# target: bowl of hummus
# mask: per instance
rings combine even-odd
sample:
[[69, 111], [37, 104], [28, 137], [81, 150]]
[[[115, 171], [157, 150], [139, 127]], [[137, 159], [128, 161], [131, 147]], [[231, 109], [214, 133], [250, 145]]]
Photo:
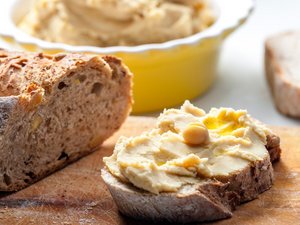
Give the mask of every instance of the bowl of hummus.
[[179, 104], [186, 99], [192, 99], [200, 95], [210, 88], [216, 76], [216, 67], [220, 50], [224, 39], [238, 27], [245, 22], [254, 7], [252, 0], [76, 0], [14, 0], [4, 3], [0, 11], [4, 16], [5, 29], [0, 30], [0, 36], [16, 47], [31, 51], [42, 51], [47, 53], [70, 52], [83, 52], [93, 54], [109, 54], [121, 57], [134, 73], [134, 83], [133, 92], [135, 104], [132, 112], [139, 113], [153, 111]]

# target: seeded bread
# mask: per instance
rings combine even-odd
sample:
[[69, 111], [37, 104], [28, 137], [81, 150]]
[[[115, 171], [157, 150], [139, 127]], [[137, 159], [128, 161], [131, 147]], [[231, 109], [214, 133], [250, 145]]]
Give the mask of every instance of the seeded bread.
[[232, 212], [236, 206], [244, 202], [249, 201], [255, 198], [261, 193], [269, 189], [273, 182], [273, 170], [271, 160], [276, 162], [280, 157], [280, 141], [278, 137], [274, 135], [268, 137], [266, 147], [270, 154], [261, 161], [257, 161], [247, 167], [243, 170], [226, 177], [217, 177], [214, 179], [205, 179], [200, 183], [192, 185], [185, 185], [177, 193], [161, 193], [157, 195], [147, 192], [135, 187], [129, 183], [125, 183], [114, 177], [106, 168], [102, 168], [101, 175], [118, 207], [119, 211], [125, 215], [135, 218], [142, 219], [149, 219], [155, 221], [166, 221], [174, 223], [183, 223], [209, 221], [232, 217]]
[[107, 56], [96, 56], [77, 54], [60, 54], [52, 56], [43, 54], [12, 52], [0, 50], [0, 172], [0, 191], [16, 191], [23, 188], [62, 167], [97, 149], [101, 143], [115, 132], [121, 125], [128, 115], [131, 108], [131, 74], [118, 58]]
[[284, 114], [289, 116], [296, 117], [300, 117], [300, 65], [300, 31], [296, 32], [288, 32], [279, 34], [269, 38], [266, 42], [265, 47], [265, 67], [267, 80], [269, 84], [273, 97], [276, 106], [279, 111]]

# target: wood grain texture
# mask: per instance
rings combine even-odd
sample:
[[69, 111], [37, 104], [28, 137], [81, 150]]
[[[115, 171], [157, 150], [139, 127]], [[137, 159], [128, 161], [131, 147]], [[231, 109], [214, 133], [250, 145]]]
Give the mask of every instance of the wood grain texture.
[[[152, 224], [144, 221], [136, 221], [125, 217], [119, 214], [113, 201], [100, 176], [100, 170], [103, 166], [102, 157], [111, 155], [116, 139], [121, 135], [129, 136], [136, 135], [149, 128], [154, 126], [155, 120], [151, 118], [139, 117], [130, 117], [120, 131], [105, 143], [101, 149], [88, 156], [53, 174], [33, 185], [17, 193], [9, 194], [2, 193], [0, 199], [0, 225], [17, 224], [61, 224], [65, 225], [82, 224], [91, 224], [112, 225], [116, 224], [125, 225], [133, 225]], [[300, 214], [300, 128], [274, 128], [273, 130], [281, 137], [283, 153], [282, 151], [282, 160], [274, 165], [276, 181], [273, 187], [268, 191], [260, 195], [258, 199], [249, 202], [238, 207], [231, 219], [224, 220], [207, 224], [228, 225], [261, 225], [270, 224], [274, 225], [281, 224], [299, 224]]]

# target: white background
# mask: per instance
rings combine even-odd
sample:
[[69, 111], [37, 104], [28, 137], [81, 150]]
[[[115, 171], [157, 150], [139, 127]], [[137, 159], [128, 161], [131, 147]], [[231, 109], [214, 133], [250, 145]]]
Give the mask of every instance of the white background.
[[[283, 116], [277, 112], [273, 104], [268, 87], [265, 80], [263, 63], [264, 57], [264, 42], [265, 38], [272, 34], [282, 31], [294, 29], [300, 29], [300, 0], [258, 0], [256, 3], [256, 9], [246, 24], [232, 35], [228, 39], [224, 44], [221, 56], [219, 68], [219, 75], [214, 87], [203, 96], [193, 101], [197, 105], [207, 110], [212, 107], [217, 107], [221, 106], [245, 109], [254, 117], [268, 124], [274, 125], [295, 126], [300, 125], [300, 120], [292, 119]], [[8, 47], [4, 43], [0, 41], [0, 47]], [[5, 24], [1, 24], [0, 29], [5, 29]]]

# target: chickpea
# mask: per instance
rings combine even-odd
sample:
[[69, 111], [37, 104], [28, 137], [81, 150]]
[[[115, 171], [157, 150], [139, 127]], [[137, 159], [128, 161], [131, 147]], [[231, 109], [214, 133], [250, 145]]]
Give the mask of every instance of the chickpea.
[[207, 142], [209, 139], [209, 135], [208, 130], [203, 124], [197, 123], [190, 123], [185, 129], [182, 134], [185, 142], [188, 144], [193, 145], [201, 145], [207, 143]]

